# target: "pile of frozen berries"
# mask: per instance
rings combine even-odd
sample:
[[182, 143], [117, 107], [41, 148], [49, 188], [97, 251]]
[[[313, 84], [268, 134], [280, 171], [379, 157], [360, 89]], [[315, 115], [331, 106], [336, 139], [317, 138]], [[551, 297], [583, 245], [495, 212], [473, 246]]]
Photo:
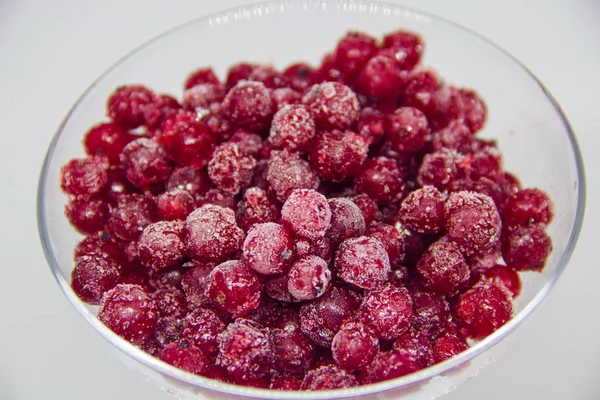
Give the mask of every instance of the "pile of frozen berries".
[[377, 40], [363, 33], [349, 32], [317, 68], [298, 62], [281, 72], [268, 65], [241, 63], [231, 66], [223, 83], [210, 68], [201, 68], [188, 76], [182, 101], [138, 85], [118, 87], [107, 102], [109, 121], [93, 126], [83, 138], [87, 157], [72, 160], [62, 168], [62, 188], [69, 198], [65, 214], [73, 226], [87, 237], [76, 246], [71, 286], [83, 302], [99, 306], [98, 318], [115, 333], [163, 361], [190, 372], [226, 382], [271, 389], [308, 390], [343, 388], [396, 378], [446, 360], [468, 348], [467, 339], [483, 339], [508, 321], [521, 288], [518, 271], [541, 271], [553, 246], [545, 228], [552, 220], [552, 201], [539, 189], [522, 189], [516, 177], [504, 171], [496, 143], [476, 137], [486, 118], [486, 106], [474, 91], [449, 86], [432, 70], [419, 66], [423, 45], [420, 36], [400, 30]]

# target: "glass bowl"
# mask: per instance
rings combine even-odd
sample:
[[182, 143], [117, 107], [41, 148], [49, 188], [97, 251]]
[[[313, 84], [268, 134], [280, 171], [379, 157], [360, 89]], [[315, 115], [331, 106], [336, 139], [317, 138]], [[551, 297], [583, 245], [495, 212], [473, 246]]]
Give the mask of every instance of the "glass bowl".
[[[144, 44], [117, 62], [92, 84], [72, 108], [53, 138], [43, 166], [38, 193], [38, 216], [40, 236], [47, 259], [59, 285], [79, 313], [122, 354], [121, 358], [148, 379], [181, 398], [257, 398], [276, 399], [393, 398], [430, 399], [443, 395], [474, 375], [497, 356], [507, 345], [507, 336], [525, 320], [549, 292], [568, 262], [578, 237], [584, 212], [585, 186], [583, 163], [574, 133], [555, 100], [527, 68], [505, 51], [477, 34], [443, 19], [395, 5], [368, 1], [285, 0], [241, 7], [200, 18], [170, 31]], [[476, 89], [488, 105], [489, 118], [480, 136], [497, 139], [503, 153], [506, 169], [517, 174], [525, 187], [540, 187], [554, 199], [556, 215], [548, 230], [555, 247], [543, 272], [523, 274], [523, 290], [515, 305], [515, 316], [496, 332], [456, 357], [408, 376], [376, 384], [349, 389], [317, 392], [281, 392], [230, 385], [190, 374], [165, 364], [118, 337], [95, 318], [96, 309], [81, 302], [69, 287], [73, 248], [81, 238], [68, 223], [63, 213], [66, 199], [60, 188], [60, 167], [71, 158], [84, 155], [81, 140], [88, 128], [104, 118], [106, 98], [119, 84], [142, 83], [159, 92], [181, 94], [183, 79], [198, 66], [211, 65], [223, 76], [228, 66], [241, 60], [272, 63], [281, 68], [299, 59], [316, 64], [347, 30], [359, 30], [378, 36], [400, 28], [415, 31], [423, 36], [426, 46], [423, 63], [434, 67], [449, 83]]]

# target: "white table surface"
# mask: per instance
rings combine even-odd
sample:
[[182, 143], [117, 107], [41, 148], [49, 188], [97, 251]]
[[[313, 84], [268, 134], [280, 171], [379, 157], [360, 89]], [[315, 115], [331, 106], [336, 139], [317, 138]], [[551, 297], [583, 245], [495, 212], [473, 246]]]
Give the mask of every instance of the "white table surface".
[[[0, 283], [0, 400], [75, 399], [122, 399], [167, 400], [169, 396], [136, 377], [106, 351], [101, 338], [84, 321], [61, 293], [48, 268], [38, 240], [35, 216], [35, 199], [37, 180], [44, 153], [52, 135], [75, 100], [94, 79], [116, 60], [147, 39], [192, 18], [246, 2], [242, 0], [108, 1], [22, 1], [0, 0], [0, 166], [2, 193], [0, 197], [0, 245], [2, 260]], [[562, 105], [578, 136], [585, 157], [588, 176], [588, 205], [582, 235], [570, 265], [546, 301], [517, 333], [510, 351], [477, 377], [446, 397], [453, 400], [488, 399], [600, 399], [600, 267], [597, 261], [598, 250], [600, 187], [596, 173], [599, 169], [600, 103], [600, 2], [596, 0], [476, 1], [412, 0], [399, 3], [447, 17], [488, 37], [508, 50], [527, 65], [546, 85]]]

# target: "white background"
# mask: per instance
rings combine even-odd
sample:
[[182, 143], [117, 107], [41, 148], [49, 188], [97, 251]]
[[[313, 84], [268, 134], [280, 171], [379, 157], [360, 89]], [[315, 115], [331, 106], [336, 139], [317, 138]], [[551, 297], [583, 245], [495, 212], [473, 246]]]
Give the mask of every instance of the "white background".
[[[72, 104], [91, 82], [116, 60], [146, 40], [176, 25], [207, 13], [245, 3], [241, 0], [137, 1], [22, 1], [0, 0], [0, 225], [0, 248], [2, 257], [0, 281], [0, 400], [45, 399], [125, 399], [166, 400], [171, 398], [132, 374], [107, 352], [102, 340], [72, 308], [55, 283], [44, 258], [38, 241], [35, 214], [36, 184], [44, 153], [53, 133]], [[562, 105], [578, 136], [585, 158], [588, 177], [588, 204], [583, 232], [571, 263], [551, 294], [529, 321], [517, 332], [511, 348], [503, 357], [477, 377], [445, 398], [449, 400], [502, 399], [600, 399], [600, 270], [596, 237], [599, 233], [598, 207], [600, 203], [598, 179], [600, 140], [600, 2], [596, 0], [510, 1], [446, 1], [422, 0], [397, 2], [449, 18], [488, 37], [522, 60], [546, 85]]]

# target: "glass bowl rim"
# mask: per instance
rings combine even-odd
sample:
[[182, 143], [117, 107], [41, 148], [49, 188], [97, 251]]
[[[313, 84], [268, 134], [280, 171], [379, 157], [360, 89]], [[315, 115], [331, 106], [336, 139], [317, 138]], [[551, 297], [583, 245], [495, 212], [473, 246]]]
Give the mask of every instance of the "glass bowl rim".
[[[114, 63], [89, 85], [77, 100], [68, 113], [53, 136], [44, 160], [39, 180], [37, 196], [37, 216], [39, 235], [45, 256], [55, 278], [67, 298], [77, 310], [103, 337], [124, 354], [164, 375], [195, 386], [231, 395], [270, 399], [333, 399], [369, 395], [406, 387], [429, 380], [463, 364], [492, 347], [503, 339], [525, 320], [547, 295], [564, 270], [572, 254], [581, 230], [586, 202], [586, 186], [584, 164], [580, 148], [571, 125], [554, 97], [528, 68], [522, 62], [498, 45], [481, 35], [457, 23], [430, 13], [383, 1], [371, 0], [273, 0], [234, 7], [199, 17], [174, 27], [154, 37], [135, 48]], [[344, 8], [343, 12], [351, 12], [350, 8], [354, 6], [377, 6], [414, 18], [421, 18], [444, 24], [465, 32], [494, 48], [518, 65], [540, 88], [559, 116], [569, 139], [576, 165], [578, 182], [577, 207], [575, 218], [566, 247], [558, 262], [556, 271], [526, 306], [503, 326], [491, 335], [480, 341], [461, 354], [443, 362], [406, 376], [378, 383], [345, 389], [290, 392], [254, 388], [225, 383], [192, 374], [178, 369], [159, 360], [119, 337], [99, 321], [96, 317], [77, 297], [61, 273], [51, 245], [45, 212], [45, 194], [50, 164], [62, 131], [87, 95], [99, 85], [105, 77], [129, 58], [169, 35], [192, 25], [208, 23], [213, 20], [222, 20], [233, 14], [246, 13], [255, 10], [271, 10], [288, 12], [290, 6], [303, 4], [331, 5]]]

